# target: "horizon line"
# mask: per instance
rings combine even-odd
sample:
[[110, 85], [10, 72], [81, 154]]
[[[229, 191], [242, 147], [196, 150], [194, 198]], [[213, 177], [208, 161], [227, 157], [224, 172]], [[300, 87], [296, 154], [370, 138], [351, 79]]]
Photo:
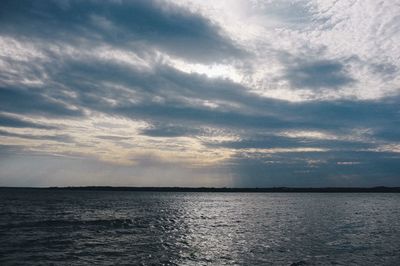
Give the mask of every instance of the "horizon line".
[[0, 189], [27, 189], [50, 190], [69, 190], [80, 191], [84, 190], [89, 191], [126, 191], [171, 192], [377, 192], [400, 193], [400, 187], [383, 186], [363, 187], [343, 187], [345, 186], [337, 187], [289, 187], [285, 186], [263, 187], [189, 187], [171, 186], [165, 187], [159, 186], [153, 187], [155, 186], [59, 186], [37, 187], [29, 187], [7, 186], [0, 186]]

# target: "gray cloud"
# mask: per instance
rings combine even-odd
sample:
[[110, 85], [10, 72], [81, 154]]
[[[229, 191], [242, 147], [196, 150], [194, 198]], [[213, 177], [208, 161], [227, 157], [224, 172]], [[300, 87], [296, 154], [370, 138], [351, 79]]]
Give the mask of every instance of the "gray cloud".
[[[134, 69], [114, 62], [104, 61], [80, 61], [76, 59], [72, 61], [64, 60], [63, 64], [52, 67], [53, 83], [69, 88], [76, 96], [72, 98], [60, 97], [62, 104], [51, 105], [57, 101], [46, 99], [46, 90], [20, 89], [15, 94], [29, 93], [31, 99], [45, 103], [38, 105], [30, 102], [24, 97], [9, 97], [5, 110], [21, 113], [57, 114], [62, 115], [69, 114], [61, 107], [66, 104], [78, 107], [79, 111], [84, 109], [137, 120], [145, 120], [154, 126], [142, 130], [141, 134], [152, 137], [160, 137], [201, 136], [205, 133], [201, 128], [214, 127], [231, 131], [241, 137], [236, 141], [213, 143], [203, 143], [212, 149], [225, 148], [237, 150], [238, 158], [229, 162], [235, 174], [244, 179], [238, 179], [236, 185], [269, 184], [279, 184], [279, 175], [284, 176], [285, 184], [320, 184], [306, 177], [312, 175], [317, 180], [318, 175], [330, 176], [329, 171], [337, 171], [342, 175], [369, 175], [370, 168], [361, 163], [355, 169], [345, 165], [340, 165], [335, 161], [313, 174], [316, 170], [308, 167], [303, 153], [286, 153], [277, 158], [275, 163], [262, 163], [266, 160], [261, 153], [262, 160], [258, 156], [242, 157], [240, 149], [253, 148], [257, 149], [270, 148], [299, 148], [304, 147], [325, 148], [329, 150], [322, 155], [337, 155], [337, 160], [343, 160], [342, 154], [353, 154], [358, 161], [358, 151], [376, 148], [376, 143], [355, 141], [317, 140], [285, 137], [273, 135], [283, 130], [319, 130], [340, 134], [352, 134], [352, 129], [365, 128], [372, 132], [371, 137], [383, 128], [390, 132], [396, 132], [398, 118], [397, 99], [391, 98], [374, 101], [353, 101], [349, 100], [333, 101], [319, 101], [294, 103], [262, 97], [249, 92], [247, 88], [228, 80], [208, 78], [197, 74], [188, 74], [164, 65], [155, 66], [151, 71]], [[262, 178], [250, 178], [251, 168], [269, 178], [264, 182]], [[119, 90], [106, 84], [123, 85], [128, 90]], [[99, 138], [112, 140], [118, 142], [125, 139], [104, 136]], [[215, 108], [200, 104], [203, 102], [216, 103]], [[397, 168], [391, 166], [392, 172], [385, 170], [386, 174], [395, 174]], [[358, 171], [340, 172], [347, 167]], [[382, 153], [372, 153], [378, 160]], [[267, 172], [274, 173], [273, 177], [268, 177]], [[58, 94], [53, 92], [53, 97], [57, 100]], [[284, 160], [298, 163], [286, 164]], [[331, 181], [325, 178], [321, 183]], [[320, 155], [309, 158], [315, 160]], [[112, 104], [108, 100], [115, 100]], [[379, 168], [381, 164], [374, 164]]]
[[239, 154], [233, 161], [236, 171], [235, 186], [252, 186], [257, 183], [260, 186], [366, 186], [377, 186], [383, 183], [389, 186], [396, 186], [399, 181], [398, 174], [400, 170], [399, 162], [400, 158], [399, 153], [363, 151], [332, 151], [328, 152], [313, 152], [281, 153], [270, 156], [266, 156], [261, 154], [251, 156], [243, 154]]
[[155, 137], [172, 137], [189, 136], [193, 136], [201, 134], [202, 130], [186, 126], [170, 125], [172, 124], [162, 125], [158, 125], [153, 125], [153, 127], [145, 129], [141, 131], [141, 134], [148, 136]]
[[310, 9], [310, 3], [306, 1], [286, 1], [282, 0], [284, 1], [256, 2], [254, 5], [254, 12], [262, 16], [267, 20], [278, 20], [278, 22], [291, 25], [289, 27], [299, 28], [304, 27], [304, 24], [308, 24], [315, 20], [315, 17], [313, 17], [313, 13]]
[[32, 38], [39, 38], [44, 40], [69, 42], [78, 45], [94, 42], [102, 42], [117, 46], [132, 48], [139, 51], [151, 47], [159, 49], [176, 56], [195, 61], [210, 62], [241, 56], [245, 53], [233, 43], [222, 31], [219, 27], [204, 17], [167, 2], [142, 0], [134, 1], [70, 1], [66, 2], [58, 1], [39, 1], [2, 1], [0, 5], [0, 22], [2, 26], [1, 33], [7, 35]]
[[8, 115], [2, 114], [0, 114], [0, 126], [8, 127], [21, 128], [29, 128], [48, 129], [54, 129], [57, 127], [52, 126], [44, 125], [28, 121], [16, 118], [16, 117]]
[[[249, 87], [231, 80], [180, 71], [157, 57], [155, 49], [190, 62], [212, 63], [243, 59], [245, 53], [213, 22], [203, 16], [169, 3], [156, 1], [65, 1], [1, 1], [0, 6], [0, 35], [29, 42], [43, 54], [46, 60], [15, 60], [12, 55], [0, 58], [13, 69], [0, 69], [0, 126], [9, 128], [0, 132], [0, 136], [74, 143], [74, 139], [66, 134], [52, 133], [51, 120], [55, 118], [82, 119], [97, 114], [147, 122], [150, 127], [139, 130], [139, 134], [159, 140], [163, 138], [187, 137], [194, 138], [210, 150], [230, 149], [235, 155], [211, 171], [227, 174], [226, 168], [236, 177], [234, 186], [313, 185], [362, 185], [399, 184], [399, 152], [379, 151], [379, 146], [398, 146], [400, 137], [399, 95], [373, 100], [350, 100], [292, 102], [265, 97], [251, 91]], [[345, 60], [318, 59], [316, 55], [308, 56], [288, 56], [283, 61], [286, 70], [281, 78], [289, 82], [292, 88], [317, 90], [326, 89], [337, 89], [357, 83], [347, 70]], [[136, 159], [140, 165], [137, 175], [162, 174], [164, 166], [168, 168], [172, 182], [183, 182], [184, 176], [194, 170], [175, 163], [168, 164], [157, 158], [143, 156]], [[148, 68], [126, 64], [102, 56], [83, 52], [100, 46], [107, 45], [131, 51], [149, 64]], [[288, 137], [281, 134], [285, 131], [314, 131], [349, 137], [348, 139], [317, 139], [301, 137]], [[102, 140], [125, 146], [130, 137], [104, 133], [94, 137], [98, 143]], [[326, 152], [290, 152], [266, 153], [261, 149], [290, 148], [325, 148]], [[235, 140], [210, 142], [196, 137], [213, 136], [211, 128], [223, 137], [226, 131], [235, 136]], [[374, 64], [369, 67], [378, 74], [393, 76], [397, 69], [390, 65]], [[103, 166], [107, 173], [119, 172], [127, 183], [132, 167]], [[33, 128], [50, 130], [44, 135], [13, 133], [12, 128]], [[2, 145], [0, 149], [2, 156], [20, 153], [22, 147]], [[90, 171], [81, 164], [68, 160], [68, 165], [77, 166], [84, 174]], [[34, 122], [35, 116], [49, 120], [45, 125]], [[292, 8], [286, 23], [295, 22]], [[274, 10], [280, 17], [288, 16], [285, 10]], [[203, 169], [193, 176], [203, 176], [210, 172]], [[36, 83], [22, 82], [25, 78], [41, 81]], [[307, 21], [311, 15], [300, 9]], [[101, 162], [91, 162], [92, 167], [97, 167]], [[97, 177], [105, 181], [100, 172], [96, 172]], [[76, 52], [63, 52], [69, 47]], [[254, 148], [255, 152], [250, 153], [245, 150]], [[14, 159], [20, 163], [27, 158]], [[359, 131], [360, 136], [350, 138]], [[38, 160], [41, 164], [47, 160]]]
[[284, 78], [288, 80], [294, 88], [309, 88], [313, 89], [330, 88], [338, 88], [352, 83], [356, 81], [346, 72], [343, 64], [339, 61], [325, 60], [320, 60], [316, 61], [299, 61], [293, 65], [289, 65], [284, 76]]
[[1, 136], [12, 137], [27, 139], [36, 140], [48, 140], [61, 142], [66, 143], [73, 142], [73, 138], [65, 134], [51, 135], [43, 135], [25, 134], [15, 133], [2, 130], [0, 130], [0, 134]]
[[225, 141], [217, 143], [206, 143], [211, 147], [222, 147], [234, 149], [261, 149], [284, 148], [301, 148], [305, 147], [310, 148], [317, 148], [335, 150], [346, 150], [369, 149], [376, 148], [376, 144], [368, 142], [354, 141], [317, 139], [301, 137], [288, 137], [273, 135], [258, 136], [256, 135], [251, 138], [247, 137], [246, 139], [242, 139], [235, 141]]
[[99, 136], [96, 136], [96, 138], [106, 140], [110, 140], [117, 141], [130, 139], [130, 137], [113, 136], [108, 135], [103, 135]]
[[46, 92], [40, 89], [34, 88], [10, 88], [0, 87], [0, 110], [8, 112], [24, 114], [36, 114], [48, 116], [82, 116], [82, 111], [70, 108], [64, 103], [56, 99], [49, 97]]

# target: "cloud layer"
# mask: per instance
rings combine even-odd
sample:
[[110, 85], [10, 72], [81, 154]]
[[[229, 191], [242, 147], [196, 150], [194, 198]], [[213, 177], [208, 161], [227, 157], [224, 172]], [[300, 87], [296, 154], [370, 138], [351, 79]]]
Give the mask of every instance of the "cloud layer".
[[356, 1], [350, 6], [344, 1], [237, 1], [85, 1], [2, 1], [0, 5], [0, 157], [0, 185], [97, 185], [208, 186], [347, 186], [400, 185], [400, 116], [399, 103], [400, 49], [394, 44], [399, 38], [400, 23], [395, 18], [399, 6], [390, 2]]

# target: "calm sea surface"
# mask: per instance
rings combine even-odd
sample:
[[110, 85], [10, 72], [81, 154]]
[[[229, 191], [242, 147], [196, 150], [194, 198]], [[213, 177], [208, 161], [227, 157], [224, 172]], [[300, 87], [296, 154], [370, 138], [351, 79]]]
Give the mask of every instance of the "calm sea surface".
[[0, 265], [54, 264], [59, 265], [113, 265], [117, 264], [136, 265], [278, 265], [400, 265], [400, 194], [373, 194], [265, 193], [205, 193], [73, 191], [27, 190], [2, 190], [0, 192]]

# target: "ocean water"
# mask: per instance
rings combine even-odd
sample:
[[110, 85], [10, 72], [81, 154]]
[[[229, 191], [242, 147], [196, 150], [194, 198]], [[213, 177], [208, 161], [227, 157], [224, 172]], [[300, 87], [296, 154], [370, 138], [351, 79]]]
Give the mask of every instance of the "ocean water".
[[400, 265], [400, 194], [358, 193], [333, 193], [329, 194], [309, 193], [218, 193], [81, 191], [29, 190], [1, 189], [0, 194], [0, 265], [164, 265]]

